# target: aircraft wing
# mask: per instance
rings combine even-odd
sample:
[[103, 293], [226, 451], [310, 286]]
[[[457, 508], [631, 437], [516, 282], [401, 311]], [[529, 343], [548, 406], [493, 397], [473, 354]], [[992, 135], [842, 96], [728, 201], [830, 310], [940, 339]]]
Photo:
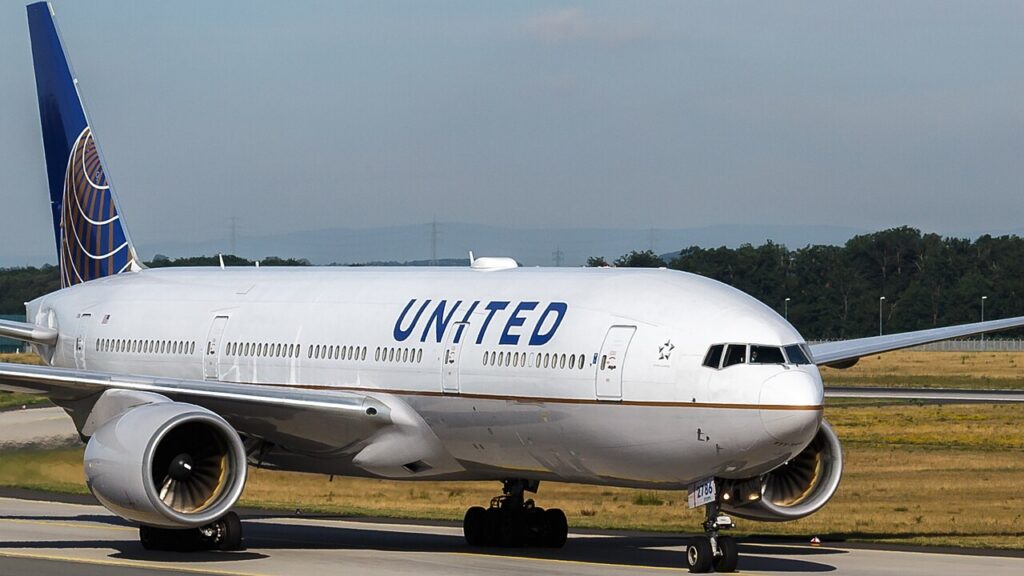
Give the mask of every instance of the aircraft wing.
[[861, 357], [920, 345], [945, 340], [1024, 327], [1024, 316], [1004, 319], [910, 332], [841, 341], [817, 343], [809, 346], [814, 364], [842, 368], [850, 367]]
[[49, 346], [55, 346], [59, 335], [57, 330], [33, 324], [0, 319], [0, 337], [5, 337], [11, 339]]
[[310, 455], [351, 455], [355, 464], [369, 471], [386, 476], [409, 476], [418, 474], [402, 469], [402, 465], [419, 460], [431, 461], [433, 473], [459, 468], [421, 417], [401, 399], [389, 394], [366, 394], [344, 391], [312, 390], [286, 386], [275, 386], [118, 374], [41, 366], [0, 363], [0, 390], [45, 394], [68, 412], [82, 436], [91, 435], [90, 417], [101, 396], [107, 391], [118, 390], [140, 395], [157, 394], [173, 400], [197, 405], [217, 413], [245, 437], [264, 440], [294, 453]]

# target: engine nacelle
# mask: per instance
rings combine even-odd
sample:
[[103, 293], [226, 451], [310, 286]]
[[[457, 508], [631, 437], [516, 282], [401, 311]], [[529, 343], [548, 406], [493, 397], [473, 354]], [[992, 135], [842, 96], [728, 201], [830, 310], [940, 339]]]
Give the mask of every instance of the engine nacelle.
[[143, 524], [171, 528], [191, 528], [211, 523], [227, 513], [241, 495], [246, 480], [246, 453], [237, 432], [217, 414], [196, 405], [170, 401], [140, 405], [130, 409], [98, 428], [89, 440], [85, 452], [85, 473], [89, 489], [103, 505], [123, 518]]
[[727, 480], [719, 488], [723, 510], [741, 518], [764, 521], [787, 521], [799, 519], [814, 513], [826, 504], [836, 491], [841, 479], [843, 464], [842, 450], [838, 437], [826, 421], [822, 420], [817, 434], [803, 451], [786, 463], [761, 476], [742, 480]]

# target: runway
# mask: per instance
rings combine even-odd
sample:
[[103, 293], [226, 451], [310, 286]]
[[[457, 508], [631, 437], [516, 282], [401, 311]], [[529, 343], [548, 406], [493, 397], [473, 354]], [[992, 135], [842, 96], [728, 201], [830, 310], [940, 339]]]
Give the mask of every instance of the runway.
[[[610, 535], [573, 533], [563, 550], [505, 549], [473, 549], [465, 545], [460, 527], [409, 523], [356, 521], [342, 518], [243, 514], [246, 550], [232, 553], [170, 553], [145, 551], [137, 541], [137, 530], [99, 506], [0, 497], [0, 575], [108, 575], [169, 574], [270, 575], [331, 574], [445, 576], [474, 575], [579, 575], [652, 574], [668, 571], [683, 572], [683, 537], [657, 534]], [[778, 544], [741, 544], [741, 571], [746, 574], [815, 574], [827, 572], [855, 575], [898, 574], [902, 576], [953, 574], [1018, 575], [1024, 573], [1024, 558], [956, 555]]]

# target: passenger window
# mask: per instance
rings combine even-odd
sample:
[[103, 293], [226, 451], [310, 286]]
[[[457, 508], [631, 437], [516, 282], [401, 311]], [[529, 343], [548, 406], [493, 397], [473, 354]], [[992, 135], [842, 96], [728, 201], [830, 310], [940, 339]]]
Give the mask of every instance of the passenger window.
[[750, 353], [750, 364], [785, 364], [785, 359], [781, 349], [777, 347], [763, 346], [752, 345]]
[[724, 345], [720, 344], [711, 346], [703, 362], [703, 366], [717, 369], [721, 366], [721, 361]]
[[746, 360], [746, 345], [732, 344], [727, 347], [725, 357], [722, 368], [738, 364], [743, 364]]
[[806, 365], [811, 363], [804, 351], [800, 345], [791, 345], [785, 347], [785, 351], [790, 363], [798, 365]]

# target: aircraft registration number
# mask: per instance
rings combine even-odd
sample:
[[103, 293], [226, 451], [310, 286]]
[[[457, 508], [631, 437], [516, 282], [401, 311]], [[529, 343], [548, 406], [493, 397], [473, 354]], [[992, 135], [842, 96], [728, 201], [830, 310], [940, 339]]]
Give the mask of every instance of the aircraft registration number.
[[688, 505], [690, 509], [699, 507], [715, 501], [716, 497], [716, 488], [714, 478], [708, 478], [691, 484], [688, 488]]

